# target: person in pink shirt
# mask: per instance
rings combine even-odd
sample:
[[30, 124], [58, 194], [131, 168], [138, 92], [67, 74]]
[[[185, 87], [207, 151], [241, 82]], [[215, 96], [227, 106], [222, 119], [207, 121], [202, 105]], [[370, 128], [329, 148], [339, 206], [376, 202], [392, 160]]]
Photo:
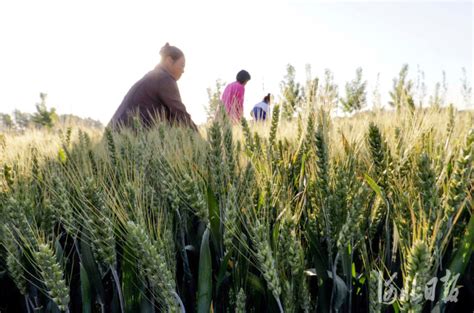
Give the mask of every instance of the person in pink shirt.
[[233, 123], [238, 123], [243, 116], [243, 107], [245, 88], [246, 83], [251, 79], [250, 75], [246, 70], [242, 70], [238, 72], [236, 77], [236, 81], [227, 85], [223, 92], [221, 99], [228, 116]]

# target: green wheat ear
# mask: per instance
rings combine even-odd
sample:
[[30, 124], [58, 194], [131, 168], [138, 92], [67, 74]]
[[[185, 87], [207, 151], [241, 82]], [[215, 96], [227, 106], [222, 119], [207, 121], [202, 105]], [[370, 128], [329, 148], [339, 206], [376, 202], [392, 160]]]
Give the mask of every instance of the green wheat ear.
[[242, 118], [241, 122], [242, 130], [244, 135], [245, 141], [245, 146], [248, 152], [253, 152], [254, 150], [254, 144], [250, 129], [250, 128], [246, 119], [244, 118]]
[[129, 237], [130, 245], [135, 251], [139, 268], [143, 279], [147, 279], [152, 289], [162, 297], [165, 304], [170, 311], [174, 311], [177, 310], [178, 304], [176, 300], [175, 281], [167, 263], [161, 248], [157, 247], [157, 243], [153, 241], [141, 226], [129, 221], [126, 226]]
[[[378, 292], [379, 288], [379, 283], [381, 273], [380, 272], [375, 270], [371, 270], [370, 272], [369, 281], [369, 312], [372, 313], [380, 313], [382, 309], [382, 304], [380, 301]], [[381, 282], [381, 286], [380, 287], [383, 287], [383, 282]]]
[[406, 275], [404, 278], [404, 286], [400, 301], [402, 312], [421, 312], [424, 304], [424, 290], [425, 286], [428, 281], [431, 270], [431, 257], [428, 246], [424, 241], [417, 240], [414, 243], [410, 251], [410, 253], [406, 262]]
[[48, 294], [53, 302], [63, 311], [68, 311], [69, 299], [69, 289], [64, 278], [64, 273], [62, 268], [58, 262], [52, 249], [49, 244], [43, 243], [38, 243], [38, 250], [34, 252], [35, 261], [47, 290]]
[[0, 240], [1, 245], [5, 248], [6, 252], [6, 264], [8, 273], [12, 279], [22, 295], [27, 295], [27, 282], [24, 275], [24, 268], [21, 262], [22, 262], [23, 255], [21, 247], [19, 247], [14, 235], [9, 228], [5, 224], [0, 230], [1, 239]]
[[238, 293], [236, 297], [235, 313], [246, 313], [245, 307], [246, 301], [246, 296], [244, 290], [241, 288]]
[[427, 237], [430, 238], [436, 220], [440, 202], [438, 194], [438, 189], [436, 183], [437, 178], [433, 168], [432, 169], [431, 161], [429, 157], [426, 153], [420, 155], [418, 160], [417, 183], [417, 187], [420, 193], [422, 204], [422, 210], [424, 217], [428, 223], [428, 230]]
[[255, 246], [255, 254], [264, 278], [267, 283], [268, 287], [277, 301], [279, 300], [282, 290], [280, 283], [279, 277], [277, 273], [277, 269], [275, 260], [270, 245], [268, 241], [268, 235], [266, 232], [266, 227], [257, 220], [253, 230], [252, 239]]
[[95, 187], [92, 179], [88, 179], [85, 187], [83, 191], [89, 202], [84, 217], [84, 226], [89, 233], [92, 245], [92, 249], [95, 257], [99, 264], [115, 268], [117, 260], [115, 249], [115, 242], [113, 222], [108, 215], [110, 212], [105, 205], [104, 194]]

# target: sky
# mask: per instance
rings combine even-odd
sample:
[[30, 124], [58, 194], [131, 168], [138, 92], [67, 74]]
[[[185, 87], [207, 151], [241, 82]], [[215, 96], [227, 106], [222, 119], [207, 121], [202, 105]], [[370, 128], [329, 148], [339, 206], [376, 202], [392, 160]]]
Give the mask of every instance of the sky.
[[178, 83], [183, 101], [195, 122], [202, 124], [206, 119], [207, 88], [214, 86], [217, 79], [229, 83], [235, 80], [236, 73], [244, 68], [253, 76], [246, 88], [244, 111], [247, 117], [251, 108], [269, 92], [276, 95], [280, 92], [280, 83], [290, 62], [296, 69], [297, 80], [304, 82], [306, 78], [305, 65], [310, 63], [313, 76], [322, 77], [326, 67], [331, 70], [342, 94], [345, 82], [354, 78], [356, 68], [360, 66], [368, 83], [369, 100], [379, 72], [382, 101], [387, 103], [389, 90], [403, 63], [409, 64], [410, 72], [409, 77], [416, 81], [418, 67], [424, 72], [428, 95], [433, 92], [435, 83], [442, 80], [442, 70], [446, 72], [448, 87], [448, 99], [461, 107], [474, 108], [474, 104], [462, 102], [460, 94], [462, 67], [466, 68], [468, 80], [473, 85], [473, 25], [474, 5], [469, 1], [263, 1], [254, 0], [228, 1], [133, 1], [107, 0], [57, 1], [53, 0], [31, 1], [0, 1], [0, 112], [11, 113], [15, 109], [33, 113], [41, 91], [48, 94], [47, 105], [55, 107], [59, 114], [70, 113], [107, 123], [131, 86], [159, 62], [159, 50], [167, 42], [180, 48], [186, 56], [186, 70]]

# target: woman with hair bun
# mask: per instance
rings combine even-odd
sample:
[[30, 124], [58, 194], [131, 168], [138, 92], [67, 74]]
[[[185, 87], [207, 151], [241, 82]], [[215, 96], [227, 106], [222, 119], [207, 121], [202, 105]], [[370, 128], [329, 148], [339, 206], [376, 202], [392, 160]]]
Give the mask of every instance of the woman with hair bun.
[[240, 121], [243, 116], [243, 107], [245, 88], [246, 83], [251, 79], [250, 75], [246, 70], [242, 70], [237, 73], [236, 77], [236, 81], [226, 86], [222, 95], [221, 99], [228, 116], [230, 120], [236, 123]]
[[156, 120], [166, 120], [172, 124], [186, 125], [197, 131], [197, 128], [190, 116], [181, 100], [180, 93], [176, 82], [179, 80], [184, 71], [185, 65], [185, 58], [183, 52], [178, 48], [167, 43], [160, 49], [161, 60], [159, 64], [136, 83], [131, 88], [125, 96], [122, 102], [113, 116], [109, 124], [111, 127], [122, 126], [129, 127], [133, 125], [133, 117], [138, 115], [143, 125], [150, 128]]
[[252, 114], [256, 122], [260, 120], [265, 121], [267, 116], [268, 114], [269, 116], [269, 108], [271, 99], [271, 95], [269, 92], [263, 99], [263, 100], [255, 105], [252, 111]]

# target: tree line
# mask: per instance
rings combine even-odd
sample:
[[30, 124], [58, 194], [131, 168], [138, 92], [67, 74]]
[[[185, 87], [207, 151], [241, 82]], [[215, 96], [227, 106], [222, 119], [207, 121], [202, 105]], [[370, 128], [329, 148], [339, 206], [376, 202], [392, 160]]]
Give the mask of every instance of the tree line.
[[58, 115], [54, 107], [48, 108], [46, 101], [47, 97], [47, 93], [40, 93], [40, 102], [35, 104], [36, 112], [32, 113], [23, 112], [19, 110], [14, 110], [12, 114], [4, 113], [0, 113], [0, 130], [7, 131], [22, 131], [33, 128], [41, 128], [52, 129], [57, 126], [62, 125], [73, 125], [96, 128], [102, 128], [103, 126], [101, 122], [90, 118], [82, 118], [78, 116], [70, 114], [64, 114]]

